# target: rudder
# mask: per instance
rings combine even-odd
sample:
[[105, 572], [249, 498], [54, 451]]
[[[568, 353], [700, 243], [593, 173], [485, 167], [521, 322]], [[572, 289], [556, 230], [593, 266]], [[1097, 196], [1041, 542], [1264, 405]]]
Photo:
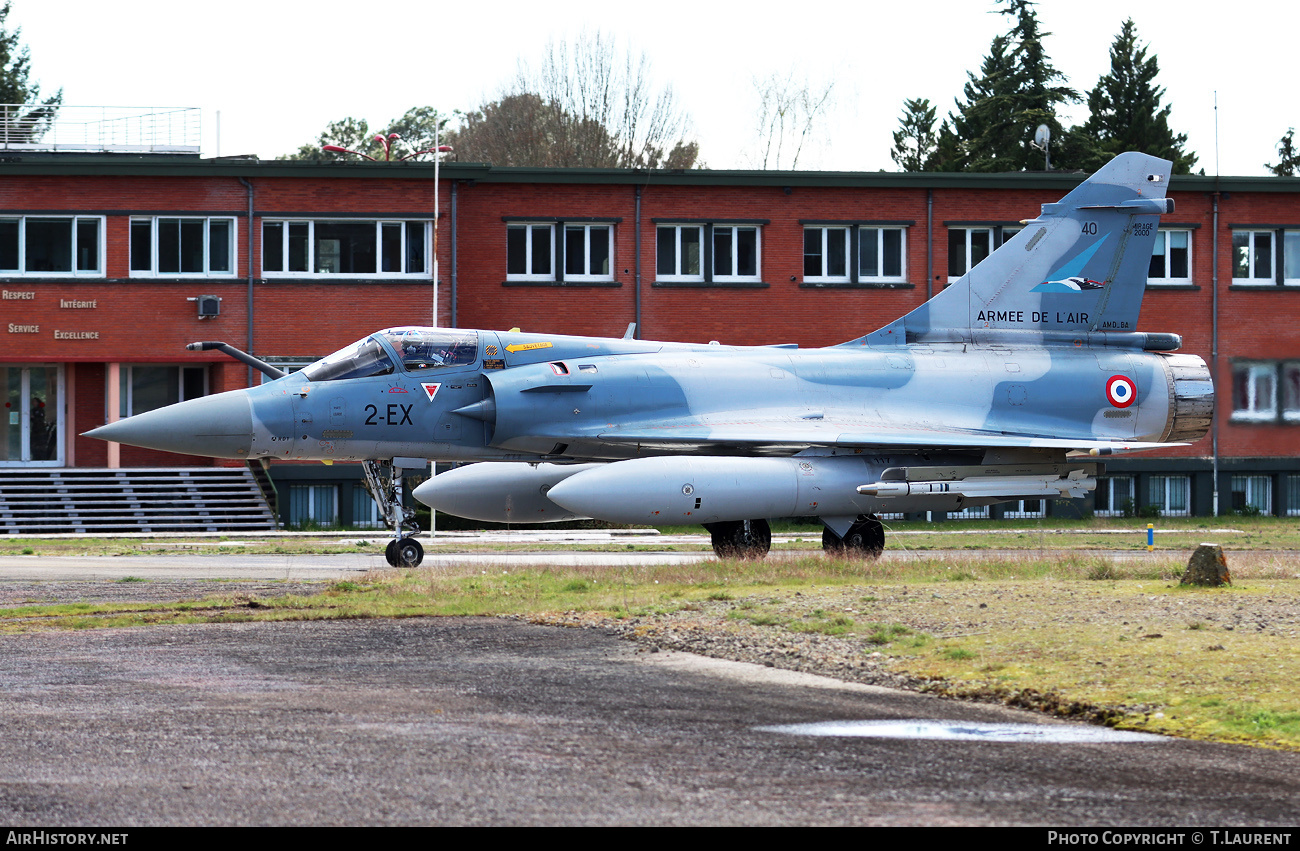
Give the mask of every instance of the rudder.
[[991, 342], [1011, 337], [1028, 342], [1027, 335], [1052, 336], [1105, 332], [1126, 333], [1136, 329], [1160, 215], [1172, 211], [1172, 200], [1164, 197], [1172, 166], [1169, 161], [1131, 151], [1117, 156], [1058, 202], [1043, 205], [1041, 214], [955, 283], [903, 317], [849, 345], [893, 345], [929, 341]]

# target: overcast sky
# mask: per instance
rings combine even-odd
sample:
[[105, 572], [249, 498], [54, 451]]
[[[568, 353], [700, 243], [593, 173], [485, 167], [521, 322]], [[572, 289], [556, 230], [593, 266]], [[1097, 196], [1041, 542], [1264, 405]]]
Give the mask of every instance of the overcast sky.
[[[835, 108], [817, 147], [805, 153], [799, 167], [844, 170], [895, 170], [889, 151], [904, 99], [924, 96], [947, 114], [971, 70], [978, 68], [994, 36], [1009, 29], [1010, 19], [979, 0], [777, 3], [658, 0], [647, 5], [600, 2], [384, 3], [233, 0], [198, 5], [166, 0], [14, 0], [8, 26], [19, 26], [30, 50], [34, 80], [48, 93], [62, 87], [65, 105], [194, 106], [202, 109], [204, 156], [254, 154], [270, 159], [314, 140], [329, 121], [353, 115], [380, 126], [414, 106], [469, 110], [490, 98], [514, 76], [519, 59], [537, 62], [549, 39], [573, 38], [586, 28], [614, 35], [622, 46], [648, 53], [656, 82], [672, 87], [692, 123], [706, 165], [716, 168], [753, 167], [755, 78], [791, 71], [821, 87], [834, 80]], [[1258, 0], [1208, 7], [1179, 1], [1044, 0], [1038, 7], [1049, 56], [1075, 89], [1085, 93], [1109, 67], [1108, 50], [1125, 17], [1133, 16], [1140, 37], [1158, 57], [1174, 130], [1186, 133], [1206, 172], [1215, 173], [1215, 92], [1218, 100], [1218, 172], [1227, 175], [1263, 175], [1286, 128], [1300, 125], [1300, 106], [1291, 83], [1300, 4]], [[1062, 116], [1066, 125], [1086, 119], [1085, 104]]]

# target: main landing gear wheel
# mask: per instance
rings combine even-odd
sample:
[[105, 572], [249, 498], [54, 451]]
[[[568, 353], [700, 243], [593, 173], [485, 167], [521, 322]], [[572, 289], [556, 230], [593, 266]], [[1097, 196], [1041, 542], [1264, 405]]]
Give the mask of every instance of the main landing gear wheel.
[[842, 539], [830, 527], [823, 530], [823, 547], [826, 552], [841, 557], [876, 559], [882, 554], [885, 542], [885, 534], [883, 524], [875, 515], [859, 515], [859, 517]]
[[760, 559], [765, 557], [771, 546], [771, 533], [769, 523], [763, 519], [734, 521], [707, 524], [705, 528], [710, 532], [712, 546], [718, 558]]

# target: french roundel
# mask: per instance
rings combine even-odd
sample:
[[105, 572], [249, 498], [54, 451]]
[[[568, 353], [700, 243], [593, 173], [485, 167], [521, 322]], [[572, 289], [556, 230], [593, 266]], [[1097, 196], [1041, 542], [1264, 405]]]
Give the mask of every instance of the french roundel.
[[1127, 408], [1132, 404], [1136, 396], [1136, 388], [1134, 382], [1126, 376], [1116, 375], [1108, 379], [1106, 386], [1107, 399], [1116, 408]]

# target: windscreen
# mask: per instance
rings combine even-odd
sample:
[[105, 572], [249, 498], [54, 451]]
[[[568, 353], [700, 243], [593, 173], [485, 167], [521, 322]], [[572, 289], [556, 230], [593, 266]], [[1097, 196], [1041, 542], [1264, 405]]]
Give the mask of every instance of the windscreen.
[[393, 361], [377, 338], [371, 337], [349, 346], [304, 368], [301, 373], [313, 382], [339, 380], [390, 374], [395, 370]]

